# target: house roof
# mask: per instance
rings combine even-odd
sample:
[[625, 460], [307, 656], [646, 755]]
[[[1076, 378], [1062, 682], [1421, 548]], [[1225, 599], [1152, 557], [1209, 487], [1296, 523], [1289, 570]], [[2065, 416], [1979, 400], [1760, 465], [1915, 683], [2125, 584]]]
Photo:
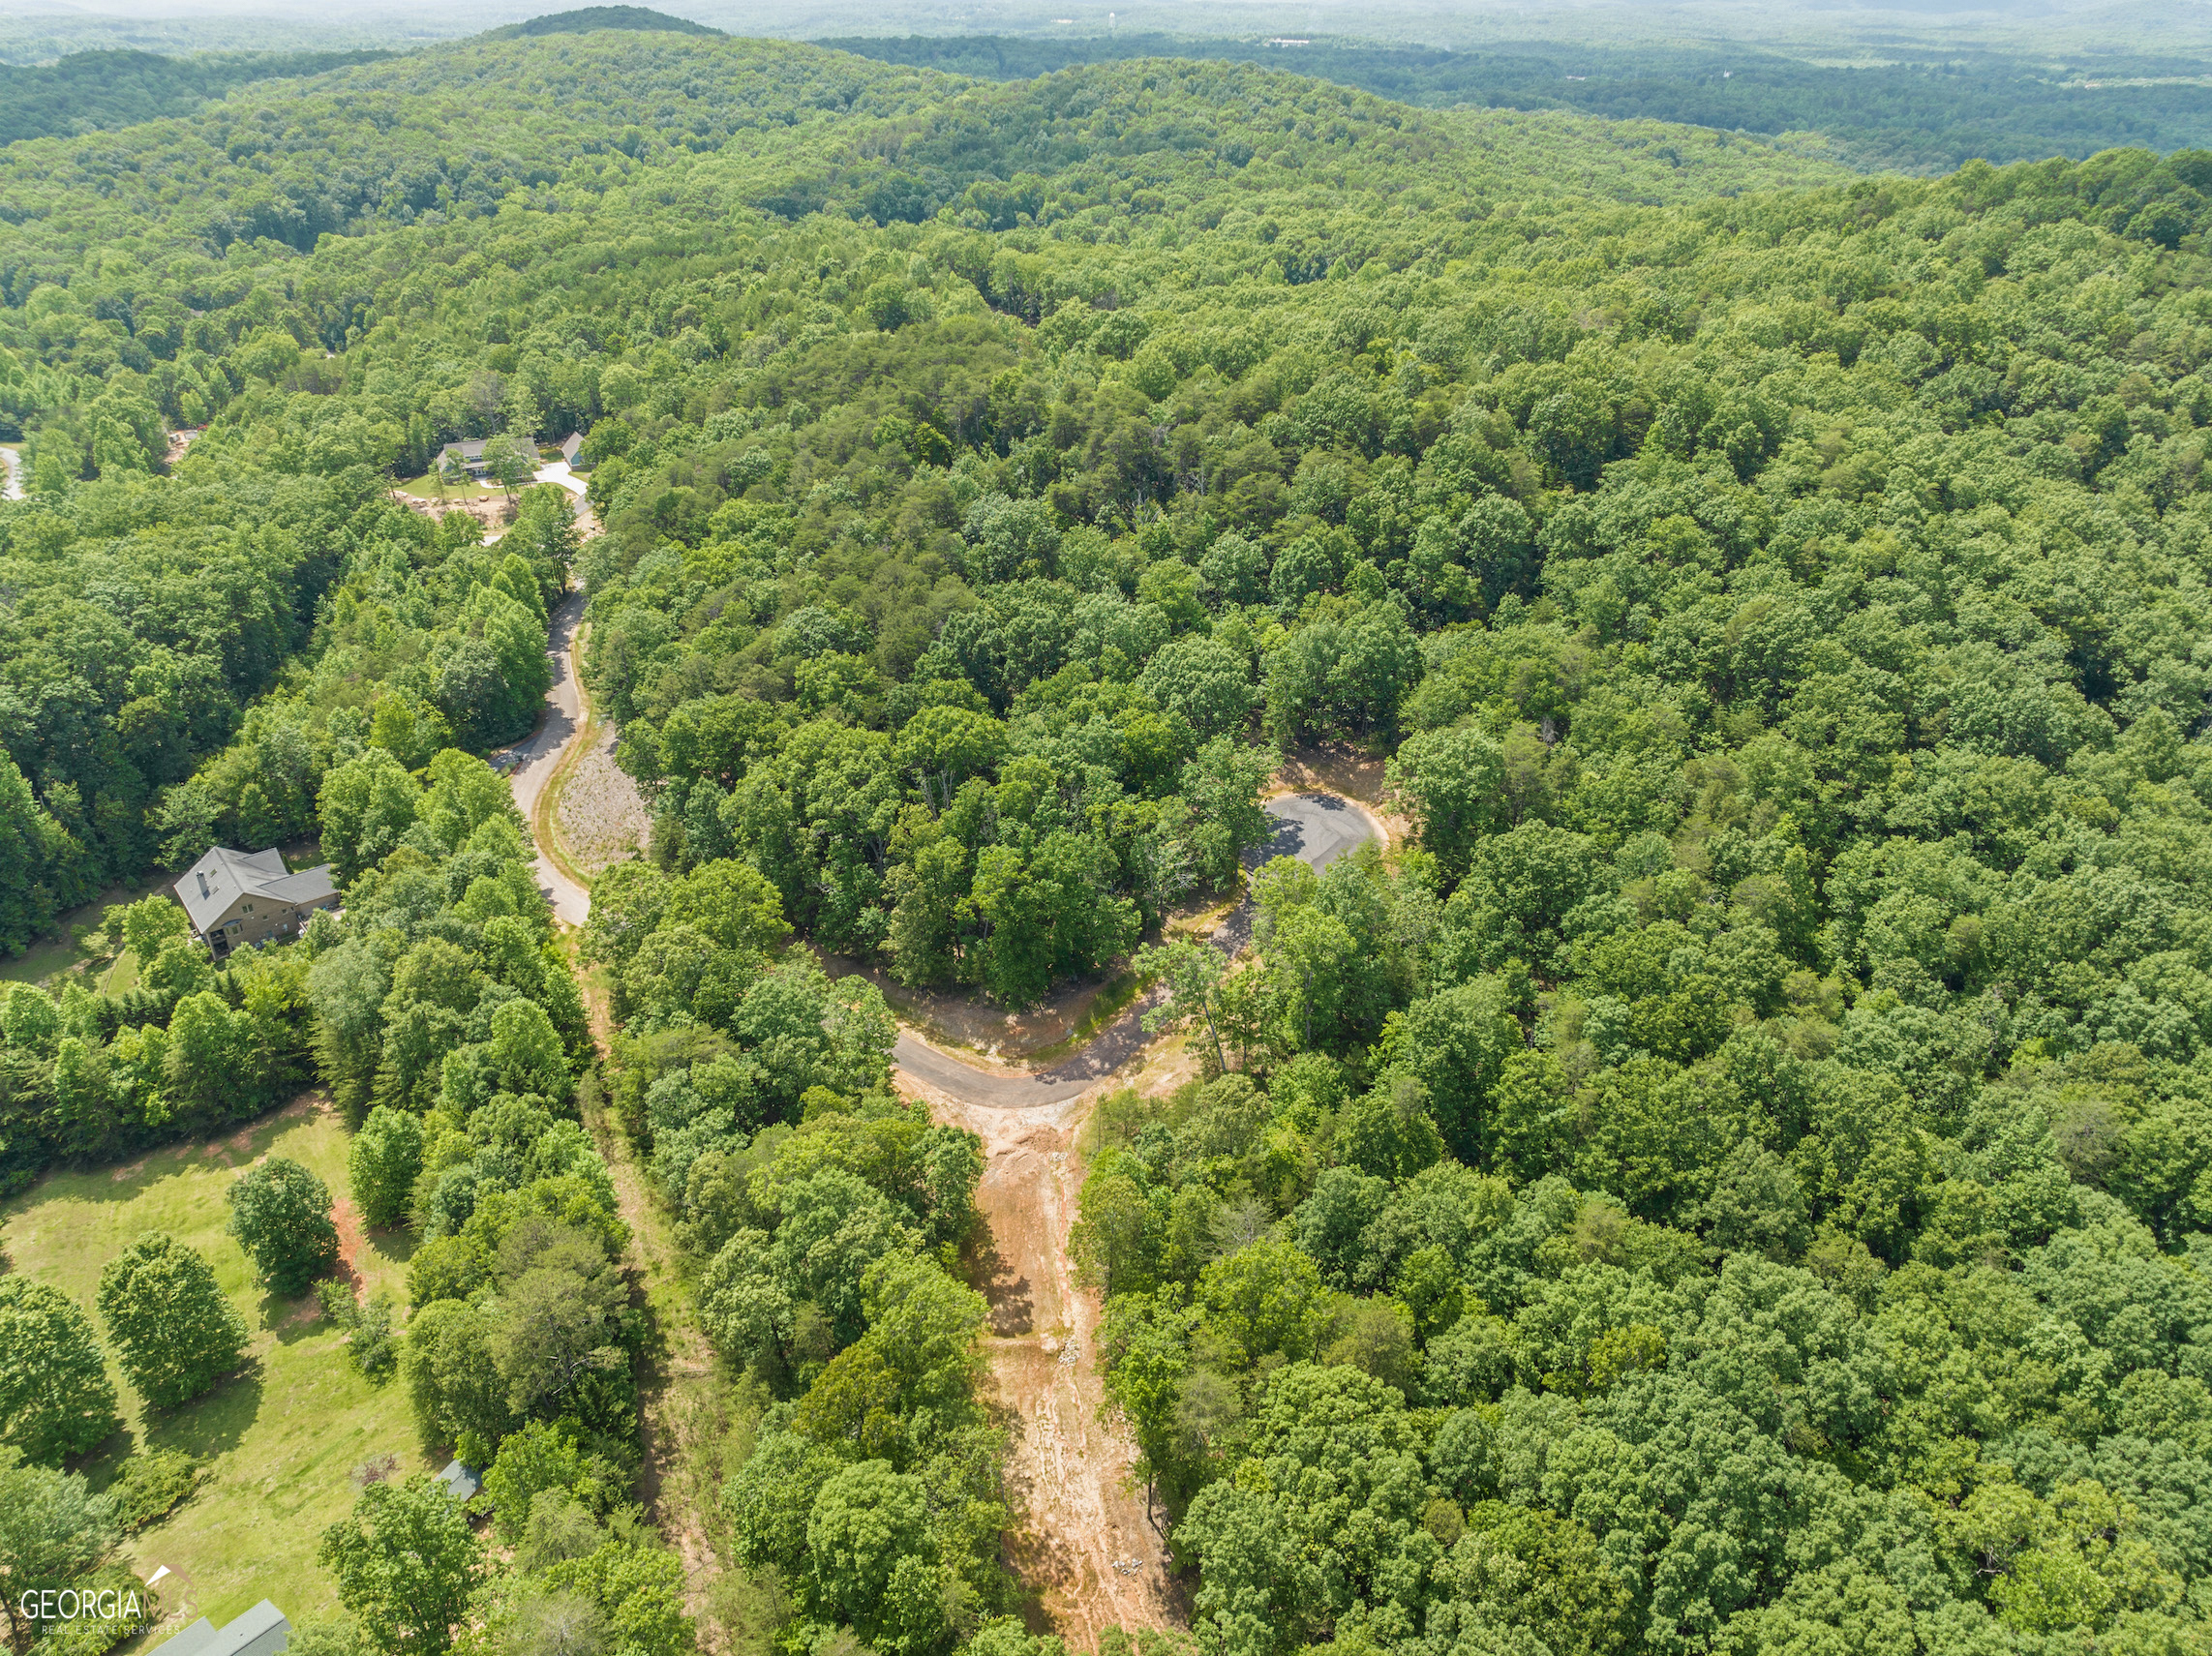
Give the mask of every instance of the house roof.
[[312, 902], [335, 894], [329, 864], [294, 873], [287, 871], [281, 855], [273, 849], [247, 853], [217, 846], [204, 855], [172, 888], [197, 931], [205, 934], [240, 897], [252, 896], [277, 903], [297, 904]]
[[571, 433], [561, 445], [561, 452], [564, 460], [573, 464], [585, 440], [581, 433]]
[[465, 461], [482, 459], [488, 439], [467, 439], [448, 443], [441, 450], [442, 454], [453, 455]]
[[262, 894], [275, 901], [292, 904], [310, 903], [334, 895], [336, 890], [329, 863], [295, 872], [282, 879], [269, 882], [262, 889]]
[[148, 1656], [202, 1656], [207, 1646], [217, 1637], [217, 1631], [208, 1618], [202, 1617], [156, 1647]]
[[201, 1647], [197, 1656], [267, 1656], [284, 1648], [290, 1630], [288, 1618], [267, 1599], [263, 1599], [221, 1630], [213, 1641]]
[[219, 1631], [204, 1616], [155, 1648], [150, 1656], [268, 1656], [284, 1648], [290, 1630], [288, 1621], [271, 1601], [264, 1599]]
[[456, 1459], [448, 1463], [437, 1476], [437, 1482], [443, 1486], [450, 1497], [465, 1501], [470, 1499], [480, 1490], [481, 1483], [479, 1474]]

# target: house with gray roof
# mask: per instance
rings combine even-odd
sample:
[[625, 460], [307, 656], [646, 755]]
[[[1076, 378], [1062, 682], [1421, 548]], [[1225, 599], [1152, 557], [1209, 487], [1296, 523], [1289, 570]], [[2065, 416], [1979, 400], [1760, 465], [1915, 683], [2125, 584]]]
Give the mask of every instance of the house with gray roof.
[[217, 1629], [204, 1616], [156, 1647], [149, 1656], [276, 1656], [287, 1647], [291, 1624], [269, 1600], [264, 1599], [222, 1629]]
[[339, 902], [329, 863], [296, 872], [288, 871], [280, 853], [273, 849], [248, 853], [218, 847], [205, 854], [172, 888], [195, 928], [219, 959], [235, 948], [295, 937], [316, 910], [337, 910]]
[[450, 459], [467, 468], [472, 475], [483, 476], [489, 468], [485, 454], [488, 439], [467, 439], [446, 443], [439, 453], [441, 461]]

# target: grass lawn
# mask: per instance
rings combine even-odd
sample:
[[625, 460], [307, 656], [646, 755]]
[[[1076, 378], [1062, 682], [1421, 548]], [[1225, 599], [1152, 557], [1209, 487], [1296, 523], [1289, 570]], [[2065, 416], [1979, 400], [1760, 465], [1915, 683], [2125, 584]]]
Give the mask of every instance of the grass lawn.
[[106, 957], [95, 953], [87, 945], [88, 934], [102, 922], [107, 905], [130, 903], [146, 894], [145, 890], [113, 886], [90, 902], [60, 915], [53, 934], [34, 942], [23, 954], [12, 959], [0, 959], [0, 980], [44, 984], [60, 974]]
[[[388, 1286], [402, 1306], [410, 1240], [403, 1234], [362, 1236], [344, 1197], [349, 1134], [328, 1107], [302, 1099], [220, 1141], [170, 1148], [121, 1167], [54, 1174], [0, 1209], [0, 1241], [14, 1269], [54, 1283], [91, 1310], [101, 1267], [140, 1232], [164, 1229], [201, 1250], [254, 1332], [250, 1364], [205, 1398], [173, 1411], [148, 1411], [109, 1364], [127, 1427], [83, 1466], [97, 1489], [110, 1480], [123, 1455], [137, 1442], [185, 1450], [206, 1460], [210, 1476], [170, 1517], [129, 1540], [123, 1555], [141, 1578], [166, 1565], [164, 1609], [209, 1616], [219, 1627], [267, 1596], [296, 1624], [336, 1611], [335, 1585], [314, 1559], [321, 1529], [349, 1510], [358, 1492], [355, 1470], [389, 1456], [403, 1474], [429, 1469], [397, 1381], [375, 1387], [353, 1370], [313, 1298], [280, 1301], [254, 1287], [243, 1251], [227, 1234], [226, 1189], [237, 1172], [263, 1155], [286, 1155], [315, 1170], [340, 1200], [341, 1234], [368, 1290]], [[149, 1648], [178, 1624], [140, 1640]]]
[[444, 485], [434, 472], [400, 482], [397, 486], [400, 492], [421, 498], [447, 501], [498, 497], [501, 493], [497, 485], [486, 487], [472, 480], [451, 487]]
[[139, 964], [133, 950], [126, 948], [119, 952], [114, 961], [99, 979], [96, 986], [100, 992], [118, 997], [136, 985], [139, 974]]

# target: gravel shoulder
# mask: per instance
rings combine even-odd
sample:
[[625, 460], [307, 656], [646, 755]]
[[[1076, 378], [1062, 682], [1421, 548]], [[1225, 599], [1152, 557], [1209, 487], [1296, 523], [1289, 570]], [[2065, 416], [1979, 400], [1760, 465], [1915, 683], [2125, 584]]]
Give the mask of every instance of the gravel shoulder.
[[573, 642], [586, 603], [582, 591], [564, 597], [549, 617], [549, 648], [553, 677], [544, 716], [533, 736], [495, 756], [495, 764], [508, 771], [515, 803], [530, 826], [538, 854], [532, 867], [541, 890], [546, 893], [560, 921], [580, 927], [590, 918], [589, 889], [561, 866], [553, 852], [548, 813], [541, 810], [550, 782], [584, 727], [584, 708], [573, 657]]

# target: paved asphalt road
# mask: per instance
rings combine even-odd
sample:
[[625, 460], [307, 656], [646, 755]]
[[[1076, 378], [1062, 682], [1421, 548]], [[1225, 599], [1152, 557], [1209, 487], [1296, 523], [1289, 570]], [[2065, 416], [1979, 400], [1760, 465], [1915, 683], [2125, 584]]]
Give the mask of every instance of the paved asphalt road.
[[[894, 1053], [894, 1063], [917, 1080], [969, 1103], [998, 1108], [1015, 1108], [1060, 1101], [1086, 1090], [1139, 1052], [1144, 1044], [1140, 1005], [1128, 1010], [1081, 1051], [1046, 1069], [1027, 1073], [980, 1069], [931, 1046], [910, 1030], [901, 1029]], [[1357, 806], [1334, 795], [1306, 792], [1266, 800], [1263, 807], [1280, 825], [1270, 841], [1247, 857], [1254, 867], [1278, 856], [1298, 856], [1318, 870], [1378, 834], [1374, 820]], [[1233, 955], [1251, 936], [1251, 906], [1248, 899], [1215, 929], [1214, 944]]]

